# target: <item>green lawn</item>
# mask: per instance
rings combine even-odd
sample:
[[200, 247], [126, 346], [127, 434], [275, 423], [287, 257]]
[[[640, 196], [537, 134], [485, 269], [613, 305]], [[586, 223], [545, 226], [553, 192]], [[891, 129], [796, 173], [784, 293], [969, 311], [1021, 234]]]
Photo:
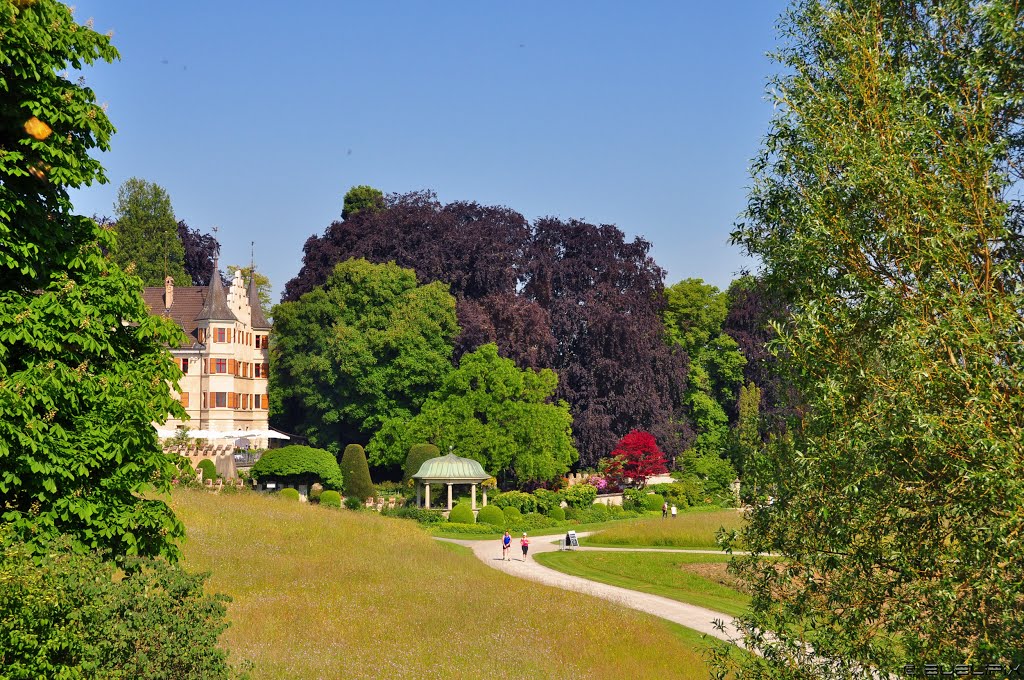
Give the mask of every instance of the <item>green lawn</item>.
[[402, 678], [437, 677], [495, 678], [546, 677], [573, 678], [705, 678], [709, 675], [702, 654], [707, 645], [699, 637], [663, 620], [595, 598], [518, 579], [488, 567], [460, 547], [437, 542], [413, 523], [367, 513], [328, 509], [257, 494], [217, 495], [203, 491], [177, 490], [171, 504], [188, 529], [188, 540], [183, 546], [185, 568], [213, 572], [208, 587], [233, 597], [228, 614], [232, 626], [221, 637], [233, 660], [253, 662], [253, 678], [374, 677]]
[[604, 528], [598, 533], [583, 539], [583, 545], [616, 547], [627, 546], [680, 548], [717, 548], [716, 533], [720, 528], [737, 529], [744, 525], [742, 515], [735, 509], [684, 513], [675, 518], [663, 519], [659, 516], [655, 518], [643, 519], [628, 523], [623, 522]]
[[725, 574], [725, 566], [730, 558], [726, 556], [681, 553], [573, 551], [538, 553], [535, 559], [542, 564], [562, 572], [613, 585], [653, 594], [696, 605], [734, 616], [743, 612], [749, 601], [749, 597], [727, 584], [735, 584], [734, 579]]

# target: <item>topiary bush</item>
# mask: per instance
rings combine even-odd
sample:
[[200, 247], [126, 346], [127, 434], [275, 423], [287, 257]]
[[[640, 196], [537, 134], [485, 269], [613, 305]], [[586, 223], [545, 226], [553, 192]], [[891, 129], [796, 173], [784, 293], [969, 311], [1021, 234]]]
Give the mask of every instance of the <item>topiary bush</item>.
[[453, 507], [449, 514], [448, 522], [452, 523], [467, 524], [472, 524], [476, 522], [474, 514], [471, 508], [470, 504], [460, 503]]
[[217, 476], [216, 467], [212, 460], [203, 458], [197, 466], [197, 471], [202, 473], [203, 483], [207, 480], [216, 480]]
[[566, 515], [564, 509], [559, 506], [551, 508], [548, 512], [548, 517], [558, 522], [566, 521]]
[[375, 487], [372, 483], [364, 450], [362, 446], [355, 444], [351, 444], [346, 447], [341, 460], [341, 470], [344, 477], [344, 487], [345, 495], [365, 500], [375, 494]]
[[666, 499], [661, 494], [647, 494], [644, 499], [645, 509], [649, 511], [661, 511]]
[[427, 460], [441, 456], [438, 447], [432, 444], [425, 443], [423, 444], [416, 444], [410, 447], [403, 468], [404, 474], [403, 481], [408, 482], [419, 470], [423, 463]]
[[296, 489], [292, 488], [284, 488], [275, 494], [280, 498], [292, 501], [298, 501], [300, 498], [300, 494]]
[[488, 505], [481, 508], [476, 519], [478, 523], [485, 523], [501, 529], [505, 527], [505, 516], [501, 508], [493, 505]]
[[624, 490], [623, 495], [623, 509], [634, 511], [646, 509], [646, 500], [647, 493], [641, 489], [629, 488]]
[[565, 501], [568, 506], [576, 508], [585, 508], [593, 504], [597, 496], [597, 489], [593, 486], [589, 484], [577, 484], [570, 487], [564, 491]]
[[254, 465], [251, 470], [252, 477], [258, 480], [272, 479], [287, 484], [311, 484], [319, 481], [325, 489], [341, 490], [344, 480], [334, 455], [328, 451], [300, 445], [292, 445], [277, 449], [267, 450]]
[[502, 509], [505, 519], [507, 525], [513, 525], [521, 521], [522, 518], [522, 514], [517, 507], [509, 506]]
[[321, 493], [319, 501], [321, 506], [333, 508], [341, 508], [341, 495], [336, 491], [332, 490], [328, 490]]

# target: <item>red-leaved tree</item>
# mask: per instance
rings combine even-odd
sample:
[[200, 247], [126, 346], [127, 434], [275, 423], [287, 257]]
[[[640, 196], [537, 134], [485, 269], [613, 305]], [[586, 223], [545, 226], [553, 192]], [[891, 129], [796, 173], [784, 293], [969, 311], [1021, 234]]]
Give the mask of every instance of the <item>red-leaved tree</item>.
[[634, 484], [641, 488], [645, 485], [649, 477], [667, 472], [665, 455], [659, 448], [653, 435], [645, 431], [633, 430], [620, 439], [616, 448], [611, 454], [612, 460], [621, 460], [621, 469], [623, 475], [632, 479]]

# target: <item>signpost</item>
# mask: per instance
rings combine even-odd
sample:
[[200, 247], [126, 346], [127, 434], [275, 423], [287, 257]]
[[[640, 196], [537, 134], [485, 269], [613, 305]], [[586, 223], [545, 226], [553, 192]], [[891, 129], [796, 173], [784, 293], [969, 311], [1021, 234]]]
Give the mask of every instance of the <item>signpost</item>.
[[572, 549], [579, 547], [578, 538], [575, 530], [569, 530], [566, 535], [563, 546], [563, 549], [567, 550]]

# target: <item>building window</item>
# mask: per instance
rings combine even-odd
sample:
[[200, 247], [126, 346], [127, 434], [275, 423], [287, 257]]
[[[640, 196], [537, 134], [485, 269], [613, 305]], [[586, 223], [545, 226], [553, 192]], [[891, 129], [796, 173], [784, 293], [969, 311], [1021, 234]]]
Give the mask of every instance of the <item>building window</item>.
[[254, 377], [259, 378], [263, 377], [262, 372], [262, 368], [263, 364], [259, 363], [254, 363]]
[[221, 343], [227, 342], [227, 333], [226, 329], [222, 328], [215, 328], [214, 331], [214, 342]]
[[206, 329], [200, 328], [197, 331], [197, 337], [200, 344], [205, 344], [206, 338]]
[[180, 366], [183, 374], [188, 374], [189, 370], [189, 358], [181, 358], [180, 361]]
[[182, 407], [187, 408], [189, 407], [189, 394], [188, 392], [180, 394], [179, 401]]
[[212, 392], [212, 402], [211, 407], [218, 408], [227, 408], [227, 399], [228, 393], [224, 392]]
[[255, 346], [257, 348], [268, 349], [268, 340], [269, 336], [264, 334], [257, 334]]
[[227, 373], [227, 359], [215, 359], [215, 373]]

